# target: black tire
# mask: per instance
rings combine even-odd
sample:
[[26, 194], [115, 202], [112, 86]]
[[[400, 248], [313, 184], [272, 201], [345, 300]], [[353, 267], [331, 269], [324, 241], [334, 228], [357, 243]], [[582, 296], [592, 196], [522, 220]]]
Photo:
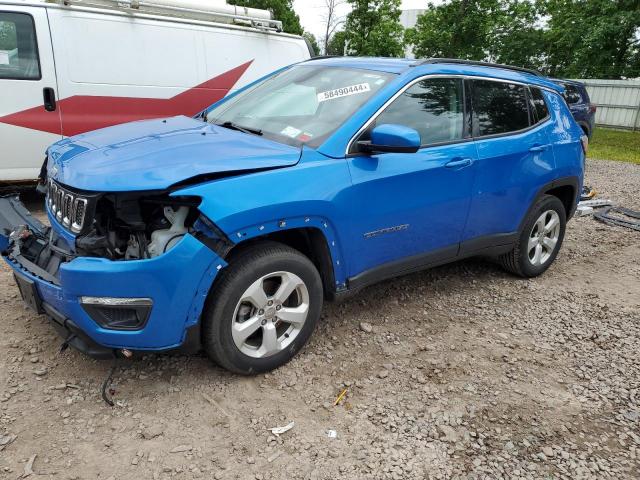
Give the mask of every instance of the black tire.
[[[527, 278], [534, 277], [540, 275], [546, 271], [554, 261], [562, 245], [565, 233], [566, 225], [566, 212], [563, 204], [557, 197], [549, 195], [543, 195], [529, 212], [523, 224], [515, 247], [509, 252], [498, 257], [498, 259], [504, 269], [516, 275]], [[540, 265], [534, 265], [529, 257], [528, 246], [529, 239], [536, 222], [543, 213], [548, 211], [554, 211], [558, 214], [560, 225], [559, 237], [555, 246], [547, 261]]]
[[[222, 271], [207, 300], [202, 318], [202, 342], [205, 352], [215, 363], [232, 372], [245, 375], [250, 375], [273, 370], [288, 362], [308, 341], [320, 317], [323, 301], [323, 288], [320, 275], [312, 262], [297, 250], [276, 242], [265, 242], [248, 248], [231, 259], [229, 265]], [[309, 296], [309, 310], [301, 330], [286, 348], [271, 356], [260, 358], [255, 358], [245, 354], [237, 347], [232, 335], [232, 325], [236, 306], [249, 286], [265, 275], [278, 271], [290, 272], [298, 276], [305, 283]]]

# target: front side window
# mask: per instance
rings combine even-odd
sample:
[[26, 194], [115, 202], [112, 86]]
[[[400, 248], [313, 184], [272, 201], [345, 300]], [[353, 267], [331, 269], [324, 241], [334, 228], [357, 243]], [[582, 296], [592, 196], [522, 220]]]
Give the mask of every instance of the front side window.
[[239, 94], [209, 111], [207, 115], [207, 121], [219, 125], [240, 129], [284, 143], [297, 146], [305, 144], [311, 147], [317, 147], [333, 133], [378, 91], [396, 75], [388, 73], [348, 68], [311, 66], [299, 65], [272, 76], [255, 86]]
[[525, 88], [523, 85], [495, 81], [473, 80], [473, 104], [474, 136], [482, 136], [508, 133], [524, 129], [529, 126], [529, 113]]
[[532, 102], [533, 107], [536, 113], [537, 121], [540, 122], [547, 118], [549, 114], [548, 108], [545, 101], [543, 92], [538, 88], [530, 87]]
[[16, 79], [37, 80], [41, 78], [39, 65], [35, 29], [33, 19], [29, 14], [6, 12], [0, 12], [0, 79]]
[[463, 84], [461, 79], [445, 78], [434, 78], [421, 81], [413, 85], [404, 92], [377, 117], [374, 125], [395, 124], [406, 126], [415, 129], [420, 134], [422, 146], [455, 141], [463, 138], [464, 113]]

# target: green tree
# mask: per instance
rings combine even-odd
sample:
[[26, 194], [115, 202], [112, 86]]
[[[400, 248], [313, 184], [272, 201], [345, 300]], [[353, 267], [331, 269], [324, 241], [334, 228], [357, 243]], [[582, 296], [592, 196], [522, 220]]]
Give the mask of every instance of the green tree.
[[292, 0], [228, 0], [229, 4], [246, 7], [270, 10], [273, 12], [275, 19], [281, 21], [283, 25], [283, 30], [288, 33], [299, 35], [304, 34], [300, 21], [299, 16], [294, 12]]
[[413, 46], [413, 52], [416, 57], [438, 57], [480, 60], [485, 59], [488, 54], [488, 39], [498, 21], [500, 13], [500, 0], [453, 0], [437, 5], [429, 3], [426, 12], [418, 17], [415, 27], [407, 30], [404, 35], [407, 43]]
[[342, 56], [345, 54], [346, 36], [346, 31], [339, 31], [334, 33], [329, 42], [327, 46], [326, 53], [328, 55], [338, 56]]
[[419, 17], [415, 27], [406, 31], [405, 38], [417, 57], [449, 57], [490, 61], [540, 69], [549, 75], [565, 77], [618, 78], [622, 76], [632, 77], [640, 75], [640, 0], [449, 0], [437, 5], [429, 4], [426, 12]]
[[548, 29], [545, 33], [547, 39], [549, 72], [553, 75], [584, 78], [619, 78], [623, 76], [631, 77], [640, 75], [640, 0], [540, 0], [543, 14], [549, 16]]
[[316, 38], [315, 35], [310, 32], [304, 31], [303, 35], [311, 47], [313, 51], [313, 56], [318, 56], [320, 53], [320, 49]]
[[347, 0], [352, 7], [345, 24], [346, 40], [348, 53], [352, 55], [400, 57], [404, 55], [403, 28], [399, 21], [401, 0]]

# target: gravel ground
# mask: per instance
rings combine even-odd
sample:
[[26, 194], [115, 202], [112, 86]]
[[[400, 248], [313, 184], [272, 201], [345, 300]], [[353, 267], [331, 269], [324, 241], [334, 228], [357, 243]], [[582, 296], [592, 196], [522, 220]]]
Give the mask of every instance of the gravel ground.
[[[515, 279], [492, 264], [479, 260], [466, 261], [372, 286], [347, 302], [325, 306], [322, 323], [307, 347], [290, 364], [270, 374], [249, 378], [227, 374], [200, 356], [151, 356], [121, 365], [115, 375], [117, 406], [109, 409], [100, 399], [99, 388], [111, 364], [90, 360], [73, 351], [58, 353], [60, 342], [45, 320], [23, 308], [8, 268], [0, 266], [0, 386], [0, 478], [44, 478], [67, 479], [254, 479], [597, 478], [640, 478], [640, 233], [603, 225], [588, 217], [570, 221], [565, 244], [554, 266], [539, 279]], [[586, 178], [601, 194], [631, 208], [640, 209], [640, 165], [591, 160]], [[296, 423], [290, 431], [276, 437], [267, 428]], [[333, 403], [344, 387], [348, 391], [337, 407]]]

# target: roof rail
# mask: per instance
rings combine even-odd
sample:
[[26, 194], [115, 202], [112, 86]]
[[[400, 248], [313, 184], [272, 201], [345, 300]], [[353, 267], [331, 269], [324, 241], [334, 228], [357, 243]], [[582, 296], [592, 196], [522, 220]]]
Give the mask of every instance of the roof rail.
[[66, 6], [80, 6], [116, 10], [127, 13], [133, 13], [137, 12], [147, 14], [175, 17], [194, 20], [208, 21], [246, 26], [264, 30], [282, 31], [282, 21], [272, 20], [270, 11], [229, 5], [223, 0], [209, 3], [199, 0], [46, 0]]
[[318, 56], [313, 56], [309, 59], [305, 60], [305, 62], [310, 61], [323, 59], [334, 58], [341, 58], [344, 56], [338, 55], [316, 55]]
[[431, 58], [423, 60], [418, 60], [414, 66], [429, 64], [440, 64], [444, 63], [463, 64], [477, 66], [482, 66], [516, 71], [531, 74], [537, 76], [544, 76], [541, 72], [535, 70], [522, 67], [493, 63], [480, 61], [459, 59], [443, 58]]

